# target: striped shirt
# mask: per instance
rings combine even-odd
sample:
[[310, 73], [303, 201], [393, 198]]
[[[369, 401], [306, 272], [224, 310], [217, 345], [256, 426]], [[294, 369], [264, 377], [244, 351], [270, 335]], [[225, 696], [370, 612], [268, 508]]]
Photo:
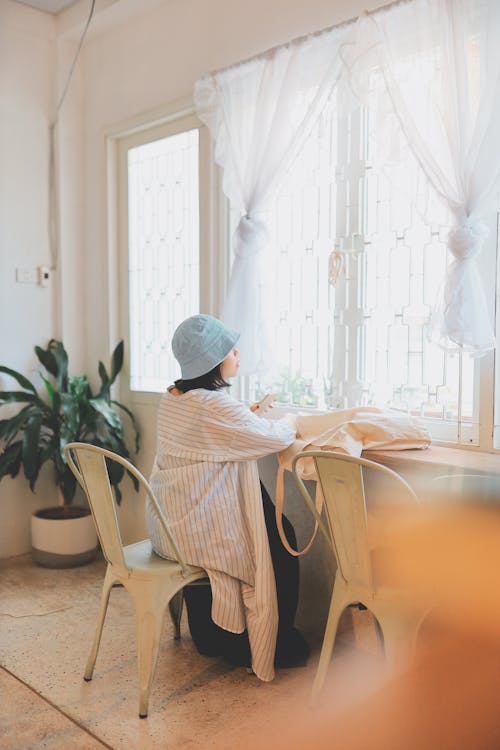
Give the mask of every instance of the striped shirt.
[[[231, 632], [238, 633], [248, 630], [254, 672], [261, 680], [272, 680], [278, 618], [275, 583], [263, 511], [256, 459], [287, 448], [295, 440], [295, 430], [287, 419], [273, 421], [254, 415], [248, 408], [224, 392], [197, 389], [177, 396], [167, 391], [161, 399], [158, 416], [157, 455], [151, 478], [151, 485], [163, 509], [180, 550], [188, 563], [203, 567], [209, 576], [213, 595], [212, 618], [217, 625]], [[155, 551], [166, 558], [174, 556], [153, 512], [147, 503], [146, 521]]]

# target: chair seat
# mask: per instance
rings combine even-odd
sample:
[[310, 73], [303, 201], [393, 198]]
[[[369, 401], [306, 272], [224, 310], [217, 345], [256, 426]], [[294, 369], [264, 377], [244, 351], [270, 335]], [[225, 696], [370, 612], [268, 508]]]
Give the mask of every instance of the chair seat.
[[[142, 541], [122, 547], [127, 568], [139, 571], [143, 570], [153, 574], [165, 575], [165, 568], [171, 569], [172, 573], [177, 572], [182, 576], [182, 570], [181, 566], [177, 561], [164, 558], [154, 553], [150, 538]], [[199, 574], [206, 577], [206, 572], [197, 566], [185, 565], [190, 574], [195, 575]]]

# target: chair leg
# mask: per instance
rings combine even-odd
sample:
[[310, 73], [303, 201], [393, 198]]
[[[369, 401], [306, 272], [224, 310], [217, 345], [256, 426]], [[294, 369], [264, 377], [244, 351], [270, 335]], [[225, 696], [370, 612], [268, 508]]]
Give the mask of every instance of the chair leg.
[[169, 602], [169, 610], [172, 622], [174, 626], [174, 639], [179, 640], [181, 636], [181, 630], [180, 630], [183, 605], [183, 592], [182, 589], [176, 593]]
[[382, 629], [379, 622], [374, 615], [374, 622], [378, 645], [381, 651], [385, 650], [384, 649], [384, 637]]
[[375, 613], [383, 635], [384, 650], [387, 663], [391, 667], [398, 667], [405, 664], [411, 655], [415, 641], [417, 625], [410, 620], [401, 619], [399, 615]]
[[138, 661], [139, 687], [139, 718], [146, 718], [148, 714], [149, 696], [157, 662], [164, 614], [168, 593], [162, 588], [158, 589], [153, 582], [141, 583], [141, 587], [131, 592], [134, 599], [136, 614], [137, 651]]
[[102, 588], [100, 612], [99, 611], [98, 622], [93, 643], [88, 657], [84, 675], [85, 682], [92, 680], [93, 673], [101, 638], [104, 623], [108, 605], [111, 589], [115, 581], [111, 573], [110, 567], [108, 566]]
[[330, 606], [319, 663], [312, 689], [310, 699], [311, 706], [315, 706], [319, 694], [324, 684], [326, 677], [327, 669], [329, 665], [336, 636], [338, 625], [342, 613], [349, 602], [339, 595], [338, 589], [334, 585]]

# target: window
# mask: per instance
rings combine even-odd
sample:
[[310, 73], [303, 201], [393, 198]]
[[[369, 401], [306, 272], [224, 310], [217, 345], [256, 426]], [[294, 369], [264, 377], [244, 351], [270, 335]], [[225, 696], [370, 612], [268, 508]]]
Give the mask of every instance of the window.
[[[195, 116], [171, 120], [162, 126], [144, 129], [119, 141], [119, 185], [121, 208], [120, 265], [121, 329], [128, 346], [128, 391], [137, 394], [160, 393], [180, 375], [170, 344], [173, 331], [183, 319], [209, 307], [212, 285], [205, 272], [210, 263], [210, 248], [207, 242], [206, 196], [211, 189], [206, 164], [210, 157], [207, 135]], [[205, 239], [200, 230], [203, 222]]]
[[175, 366], [170, 347], [171, 331], [186, 317], [199, 311], [199, 193], [198, 156], [199, 146], [198, 129], [192, 129], [137, 146], [128, 150], [128, 201], [129, 235], [128, 251], [130, 346], [130, 386], [133, 391], [158, 391], [175, 378]]
[[[275, 252], [266, 255], [265, 294], [272, 305], [274, 361], [269, 372], [242, 379], [235, 392], [251, 402], [267, 392], [278, 392], [280, 403], [307, 408], [342, 408], [368, 404], [397, 408], [425, 419], [434, 439], [488, 449], [500, 447], [500, 427], [496, 427], [493, 443], [494, 380], [491, 355], [479, 360], [444, 352], [426, 339], [426, 326], [449, 258], [445, 241], [453, 220], [435, 199], [417, 165], [406, 159], [404, 175], [387, 171], [370, 131], [375, 125], [368, 109], [353, 110], [347, 117], [338, 117], [334, 99], [321, 116], [266, 216]], [[121, 181], [126, 198], [121, 242], [123, 332], [130, 349], [129, 388], [134, 396], [161, 393], [180, 373], [169, 348], [172, 332], [185, 316], [201, 311], [219, 314], [229, 273], [226, 246], [240, 216], [231, 214], [227, 223], [221, 189], [209, 149], [208, 132], [191, 116], [123, 138], [120, 144]], [[493, 295], [496, 263], [496, 230], [492, 229], [490, 246], [484, 248], [481, 264]], [[499, 386], [496, 390], [496, 423], [500, 412]]]
[[[271, 303], [275, 320], [273, 348], [276, 355], [271, 372], [248, 379], [246, 394], [251, 401], [272, 390], [279, 394], [279, 402], [305, 407], [342, 408], [368, 404], [398, 408], [425, 419], [434, 438], [461, 444], [479, 445], [481, 367], [486, 367], [488, 358], [475, 360], [466, 355], [447, 353], [427, 340], [426, 327], [449, 259], [445, 240], [454, 220], [432, 194], [417, 165], [406, 159], [404, 173], [387, 173], [371, 133], [370, 111], [361, 108], [340, 119], [333, 100], [310, 136], [267, 215], [275, 252], [266, 257], [267, 289], [261, 290]], [[490, 282], [494, 277], [494, 255], [485, 246], [484, 257]]]

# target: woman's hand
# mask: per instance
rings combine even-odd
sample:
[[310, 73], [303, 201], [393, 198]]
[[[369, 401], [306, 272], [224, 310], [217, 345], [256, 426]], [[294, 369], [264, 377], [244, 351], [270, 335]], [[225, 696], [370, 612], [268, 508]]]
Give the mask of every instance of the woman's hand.
[[261, 401], [254, 404], [250, 406], [250, 410], [256, 414], [257, 416], [261, 416], [271, 408], [273, 408], [273, 402], [278, 398], [278, 394], [268, 394], [263, 397]]
[[251, 411], [255, 413], [256, 412], [260, 415], [264, 413], [268, 410], [273, 408], [273, 404], [268, 404], [267, 406], [263, 407], [262, 406], [262, 402], [256, 402], [249, 407]]

